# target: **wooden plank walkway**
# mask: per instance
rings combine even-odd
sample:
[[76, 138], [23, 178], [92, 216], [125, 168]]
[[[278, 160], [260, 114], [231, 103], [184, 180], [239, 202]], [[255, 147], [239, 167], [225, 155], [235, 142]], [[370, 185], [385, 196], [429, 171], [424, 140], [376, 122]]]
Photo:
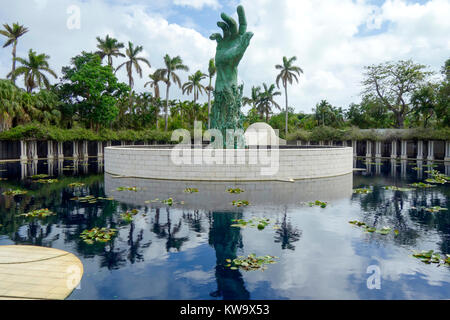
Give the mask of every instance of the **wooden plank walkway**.
[[12, 245], [0, 246], [0, 299], [49, 299], [62, 300], [68, 297], [74, 289], [78, 286], [83, 274], [83, 266], [80, 260], [74, 255], [68, 252], [51, 248], [34, 246]]

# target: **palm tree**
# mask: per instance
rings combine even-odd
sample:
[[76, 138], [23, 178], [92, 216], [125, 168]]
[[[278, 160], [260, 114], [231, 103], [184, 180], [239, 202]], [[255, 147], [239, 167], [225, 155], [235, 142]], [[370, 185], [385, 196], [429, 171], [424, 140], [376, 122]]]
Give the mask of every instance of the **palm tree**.
[[156, 70], [154, 73], [149, 75], [150, 81], [144, 84], [144, 88], [145, 87], [148, 85], [154, 89], [154, 97], [157, 99], [161, 98], [160, 97], [160, 91], [159, 84], [157, 83], [161, 82], [159, 81], [166, 82], [166, 78], [163, 77], [161, 70]]
[[47, 60], [51, 57], [45, 54], [37, 54], [30, 48], [28, 55], [28, 60], [19, 57], [14, 59], [23, 65], [19, 67], [13, 72], [9, 72], [8, 76], [16, 77], [24, 74], [24, 83], [27, 89], [28, 94], [32, 92], [34, 88], [39, 87], [43, 85], [48, 89], [50, 88], [50, 83], [47, 77], [43, 72], [44, 71], [57, 78], [56, 73], [50, 68]]
[[148, 65], [149, 69], [151, 67], [149, 62], [146, 58], [138, 57], [138, 54], [143, 51], [143, 47], [142, 46], [138, 46], [134, 47], [134, 45], [130, 42], [128, 42], [128, 47], [126, 50], [126, 55], [129, 59], [129, 60], [121, 64], [116, 70], [117, 71], [123, 66], [125, 65], [126, 67], [127, 72], [129, 80], [129, 84], [130, 88], [133, 88], [134, 84], [134, 80], [133, 78], [132, 72], [133, 65], [140, 78], [142, 78], [142, 69], [140, 65], [139, 64], [140, 61], [143, 62]]
[[[259, 86], [252, 86], [251, 91], [251, 96], [249, 97], [243, 97], [242, 100], [243, 105], [249, 105], [254, 109], [256, 109], [256, 105], [259, 99], [260, 99], [261, 91], [261, 87]], [[261, 115], [262, 119], [264, 115], [262, 113]]]
[[[19, 23], [13, 23], [12, 27], [11, 25], [5, 24], [3, 26], [5, 30], [0, 30], [0, 34], [1, 34], [8, 38], [3, 47], [4, 48], [12, 44], [13, 45], [12, 52], [12, 67], [11, 74], [14, 74], [16, 67], [16, 51], [18, 39], [19, 38], [30, 30], [22, 25], [17, 24]], [[15, 77], [13, 76], [11, 80], [15, 85]]]
[[262, 114], [266, 114], [266, 122], [270, 121], [269, 120], [269, 115], [272, 111], [272, 106], [276, 107], [277, 109], [281, 110], [281, 107], [274, 101], [274, 97], [278, 95], [281, 95], [281, 92], [277, 91], [274, 92], [275, 88], [274, 84], [270, 85], [270, 87], [263, 83], [264, 91], [261, 93], [257, 103], [256, 104], [257, 110]]
[[168, 111], [169, 93], [169, 89], [171, 85], [171, 80], [181, 88], [181, 82], [178, 75], [174, 72], [178, 70], [189, 71], [189, 68], [185, 65], [184, 65], [182, 60], [180, 56], [175, 56], [177, 57], [171, 58], [167, 53], [164, 58], [165, 68], [159, 69], [163, 76], [166, 80], [166, 95], [165, 118], [165, 132], [168, 128]]
[[283, 56], [283, 64], [279, 66], [279, 64], [275, 66], [276, 69], [281, 70], [276, 79], [277, 88], [281, 88], [278, 86], [281, 79], [283, 86], [285, 90], [286, 107], [285, 130], [285, 134], [287, 137], [288, 131], [288, 102], [287, 87], [287, 83], [292, 84], [294, 79], [295, 79], [298, 84], [298, 79], [296, 75], [300, 76], [303, 71], [300, 67], [292, 65], [297, 59], [295, 55], [289, 59]]
[[14, 85], [8, 80], [0, 80], [0, 132], [10, 129], [13, 125], [13, 121], [17, 116], [25, 114], [24, 110], [22, 106], [22, 98], [25, 93]]
[[206, 89], [208, 93], [208, 129], [210, 129], [210, 122], [211, 104], [211, 93], [214, 89], [214, 87], [212, 85], [212, 79], [215, 75], [217, 70], [216, 69], [215, 62], [213, 58], [209, 60], [208, 72], [209, 76], [209, 85]]
[[[208, 76], [199, 70], [192, 75], [188, 77], [188, 81], [182, 85], [183, 95], [185, 92], [189, 95], [192, 91], [194, 96], [193, 103], [195, 107], [197, 100], [199, 96], [200, 93], [201, 95], [206, 88], [201, 84], [201, 80], [205, 79]], [[196, 120], [196, 115], [195, 117], [195, 122]]]
[[125, 55], [124, 54], [120, 52], [120, 49], [124, 48], [124, 44], [119, 42], [118, 41], [117, 39], [109, 37], [107, 34], [105, 39], [102, 39], [99, 37], [96, 38], [98, 42], [97, 47], [100, 50], [96, 52], [100, 57], [103, 61], [103, 58], [107, 57], [108, 59], [108, 64], [111, 68], [113, 63], [112, 61], [112, 57], [119, 57], [117, 56], [125, 57]]

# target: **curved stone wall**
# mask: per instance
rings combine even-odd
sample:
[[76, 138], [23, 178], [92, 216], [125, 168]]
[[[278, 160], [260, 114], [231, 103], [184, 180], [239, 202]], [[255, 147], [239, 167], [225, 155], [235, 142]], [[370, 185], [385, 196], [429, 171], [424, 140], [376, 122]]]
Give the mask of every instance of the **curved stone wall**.
[[351, 173], [353, 168], [353, 159], [352, 148], [346, 147], [324, 147], [265, 149], [261, 150], [251, 149], [226, 150], [217, 149], [208, 154], [208, 149], [183, 149], [142, 146], [105, 147], [105, 172], [110, 174], [129, 177], [149, 178], [154, 179], [200, 181], [261, 181], [294, 180], [330, 177]]

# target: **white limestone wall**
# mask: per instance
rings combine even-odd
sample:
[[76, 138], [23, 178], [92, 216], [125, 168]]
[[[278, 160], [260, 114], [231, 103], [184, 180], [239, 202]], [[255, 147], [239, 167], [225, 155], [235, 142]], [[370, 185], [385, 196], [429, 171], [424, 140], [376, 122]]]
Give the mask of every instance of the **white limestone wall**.
[[[263, 164], [258, 157], [257, 164], [250, 164], [249, 154], [250, 150], [231, 150], [233, 153], [234, 165], [227, 161], [224, 154], [222, 164], [207, 164], [201, 161], [195, 164], [193, 149], [190, 164], [177, 164], [173, 162], [171, 157], [172, 149], [120, 147], [105, 147], [105, 172], [110, 174], [131, 177], [173, 180], [208, 181], [262, 181], [294, 179], [294, 180], [337, 176], [351, 173], [353, 169], [353, 152], [351, 147], [293, 149], [278, 149], [271, 160], [271, 164]], [[266, 175], [262, 173], [271, 166], [277, 172], [272, 175]], [[268, 155], [275, 151], [268, 150]]]

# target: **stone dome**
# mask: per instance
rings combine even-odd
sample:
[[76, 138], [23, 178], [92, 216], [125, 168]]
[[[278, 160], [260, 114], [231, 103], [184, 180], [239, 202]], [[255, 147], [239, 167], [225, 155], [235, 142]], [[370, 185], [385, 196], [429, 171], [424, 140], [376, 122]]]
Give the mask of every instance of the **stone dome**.
[[245, 133], [246, 146], [247, 145], [286, 145], [286, 141], [278, 137], [274, 129], [268, 124], [264, 122], [258, 122], [249, 126]]

